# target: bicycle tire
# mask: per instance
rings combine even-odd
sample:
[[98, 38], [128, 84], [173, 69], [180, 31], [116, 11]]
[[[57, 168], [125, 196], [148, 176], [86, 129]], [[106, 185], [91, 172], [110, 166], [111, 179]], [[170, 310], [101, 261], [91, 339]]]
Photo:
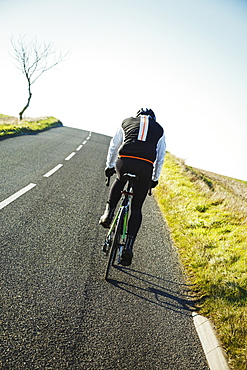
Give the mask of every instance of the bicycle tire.
[[114, 233], [114, 235], [110, 249], [108, 261], [105, 273], [105, 279], [107, 280], [108, 278], [111, 266], [113, 266], [115, 261], [117, 251], [119, 244], [120, 239], [122, 231], [124, 215], [124, 208], [123, 208], [120, 213], [119, 217]]

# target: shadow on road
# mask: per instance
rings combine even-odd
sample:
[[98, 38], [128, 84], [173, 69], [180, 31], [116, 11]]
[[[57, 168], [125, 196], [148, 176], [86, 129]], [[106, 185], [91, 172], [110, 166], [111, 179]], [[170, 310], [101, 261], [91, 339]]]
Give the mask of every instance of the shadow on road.
[[119, 273], [127, 275], [129, 281], [122, 281], [114, 279], [108, 279], [108, 283], [112, 284], [115, 287], [155, 305], [168, 309], [187, 316], [191, 316], [191, 313], [196, 310], [194, 301], [189, 295], [189, 285], [163, 279], [147, 273], [129, 268], [125, 268], [121, 266], [115, 266]]

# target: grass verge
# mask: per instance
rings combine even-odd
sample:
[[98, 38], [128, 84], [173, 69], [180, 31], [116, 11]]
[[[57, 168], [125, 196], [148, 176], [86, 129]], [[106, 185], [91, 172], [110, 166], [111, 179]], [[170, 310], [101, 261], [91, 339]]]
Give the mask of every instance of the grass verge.
[[62, 124], [59, 120], [54, 117], [46, 117], [35, 119], [28, 119], [22, 120], [19, 124], [17, 118], [0, 114], [0, 139], [3, 138], [16, 135], [28, 134], [32, 134], [40, 132], [48, 129], [54, 127], [62, 126]]
[[[217, 175], [219, 179], [215, 178], [208, 173], [185, 165], [183, 161], [168, 153], [167, 153], [159, 184], [153, 193], [168, 223], [174, 243], [179, 251], [180, 257], [190, 284], [193, 284], [197, 308], [204, 315], [212, 320], [217, 330], [218, 336], [226, 351], [231, 366], [235, 369], [247, 369], [247, 261], [247, 197], [242, 196], [247, 193], [247, 183]], [[236, 182], [236, 191], [233, 189]], [[241, 185], [242, 192], [238, 191]]]

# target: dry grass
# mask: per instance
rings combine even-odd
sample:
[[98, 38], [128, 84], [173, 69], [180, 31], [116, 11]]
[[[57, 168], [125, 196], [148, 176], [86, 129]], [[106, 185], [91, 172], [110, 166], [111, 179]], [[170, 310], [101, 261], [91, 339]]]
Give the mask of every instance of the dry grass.
[[1, 114], [0, 115], [0, 125], [17, 125], [18, 123], [18, 119], [17, 117], [9, 116]]

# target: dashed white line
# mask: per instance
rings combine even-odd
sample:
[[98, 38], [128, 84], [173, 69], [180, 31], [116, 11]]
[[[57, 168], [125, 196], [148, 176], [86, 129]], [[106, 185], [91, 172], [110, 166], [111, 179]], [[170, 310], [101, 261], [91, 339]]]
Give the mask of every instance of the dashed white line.
[[63, 165], [64, 164], [58, 164], [58, 165], [44, 175], [43, 176], [48, 178], [50, 176], [55, 172], [60, 169]]
[[82, 147], [82, 145], [79, 145], [76, 149], [76, 151], [79, 151]]
[[18, 191], [6, 199], [4, 201], [0, 202], [0, 209], [4, 208], [6, 206], [24, 194], [28, 191], [32, 189], [32, 188], [36, 186], [36, 184], [32, 183], [30, 183], [30, 184]]
[[[18, 198], [37, 185], [33, 183], [30, 183], [30, 184], [23, 188], [4, 200], [5, 201], [0, 202], [0, 210]], [[51, 170], [42, 176], [48, 178], [63, 166], [63, 164], [59, 164], [56, 166]], [[83, 147], [81, 146], [85, 145], [90, 138], [91, 137], [91, 133], [90, 131], [89, 135], [83, 143], [76, 148], [76, 151], [78, 151]], [[65, 158], [66, 161], [70, 160], [76, 153], [74, 152], [72, 152], [69, 156]]]
[[65, 158], [66, 161], [70, 160], [76, 153], [74, 152], [73, 151], [70, 155]]

